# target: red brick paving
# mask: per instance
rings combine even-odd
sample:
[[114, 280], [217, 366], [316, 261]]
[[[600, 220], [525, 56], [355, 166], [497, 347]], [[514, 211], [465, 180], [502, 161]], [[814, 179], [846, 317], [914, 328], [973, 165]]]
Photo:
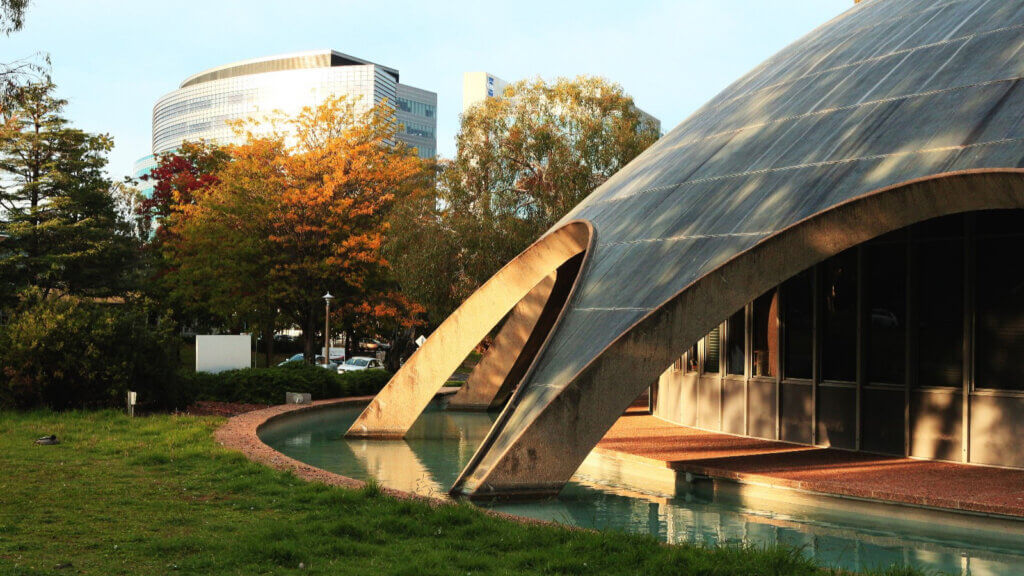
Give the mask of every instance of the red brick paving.
[[647, 414], [645, 410], [630, 408], [598, 444], [598, 449], [611, 451], [678, 470], [706, 476], [826, 493], [966, 511], [1024, 517], [1024, 471], [935, 461], [917, 460], [833, 449], [816, 448], [705, 431], [672, 424]]

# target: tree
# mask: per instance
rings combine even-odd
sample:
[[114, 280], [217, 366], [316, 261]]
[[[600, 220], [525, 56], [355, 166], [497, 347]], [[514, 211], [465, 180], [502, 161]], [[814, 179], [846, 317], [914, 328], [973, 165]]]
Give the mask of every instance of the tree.
[[455, 159], [442, 166], [438, 197], [421, 199], [412, 209], [399, 212], [394, 227], [396, 231], [387, 252], [393, 260], [404, 290], [413, 298], [427, 305], [432, 323], [440, 322], [465, 298], [590, 193], [660, 137], [655, 126], [644, 117], [621, 87], [601, 78], [581, 76], [573, 80], [561, 79], [548, 83], [538, 79], [509, 84], [501, 98], [487, 99], [463, 114]]
[[[206, 142], [186, 142], [177, 149], [157, 156], [157, 166], [141, 179], [154, 182], [152, 196], [142, 201], [139, 207], [140, 213], [149, 221], [147, 225], [151, 227], [158, 221], [166, 221], [172, 217], [175, 210], [182, 210], [194, 204], [194, 195], [198, 192], [207, 189], [218, 183], [216, 173], [232, 158], [227, 150]], [[157, 234], [166, 233], [173, 229], [173, 225], [157, 228]]]
[[[198, 315], [210, 314], [232, 328], [249, 327], [261, 331], [268, 366], [273, 356], [273, 337], [279, 318], [277, 295], [280, 288], [270, 273], [277, 260], [271, 237], [270, 217], [285, 187], [282, 162], [285, 156], [281, 139], [253, 139], [228, 151], [203, 146], [200, 156], [192, 155], [199, 147], [183, 151], [191, 156], [190, 162], [181, 162], [182, 156], [174, 157], [153, 172], [172, 179], [159, 181], [153, 197], [156, 201], [161, 188], [172, 180], [183, 193], [172, 194], [176, 202], [162, 228], [162, 255], [169, 266], [165, 271], [171, 294], [179, 309]], [[220, 155], [226, 157], [205, 165], [216, 167], [213, 174], [201, 173], [197, 178], [187, 170], [160, 170], [172, 167], [194, 167], [206, 164], [196, 158], [209, 160]]]
[[49, 80], [25, 84], [10, 92], [0, 105], [0, 121], [9, 128], [0, 135], [0, 232], [6, 236], [3, 245], [6, 256], [0, 260], [0, 282], [11, 294], [31, 286], [39, 288], [45, 296], [52, 293], [105, 297], [124, 293], [129, 287], [128, 275], [136, 250], [124, 221], [119, 217], [111, 183], [105, 176], [106, 156], [112, 146], [111, 137], [101, 134], [91, 134], [72, 128], [61, 114], [66, 102], [54, 96], [55, 86]]
[[56, 97], [54, 84], [47, 79], [16, 85], [0, 97], [0, 233], [3, 237], [0, 258], [0, 304], [8, 320], [0, 329], [0, 405], [40, 405], [63, 408], [116, 404], [127, 388], [140, 391], [145, 401], [173, 403], [173, 323], [166, 318], [157, 320], [158, 310], [135, 294], [140, 240], [127, 223], [123, 211], [131, 192], [109, 181], [103, 172], [113, 143], [108, 135], [87, 133], [72, 127], [62, 113], [66, 102]]
[[29, 3], [29, 0], [0, 0], [0, 32], [8, 35], [13, 32], [20, 30], [23, 24], [24, 13]]
[[61, 409], [123, 405], [125, 391], [137, 391], [141, 401], [150, 406], [164, 408], [183, 408], [184, 399], [175, 377], [177, 346], [174, 323], [164, 316], [158, 323], [151, 320], [158, 314], [149, 301], [109, 302], [67, 295], [45, 297], [37, 290], [29, 289], [24, 295], [23, 301], [0, 333], [0, 407], [47, 407]]
[[361, 113], [356, 101], [335, 97], [292, 118], [279, 117], [274, 120], [289, 130], [269, 136], [255, 136], [245, 123], [236, 128], [246, 136], [246, 143], [226, 149], [232, 159], [208, 176], [211, 184], [194, 189], [190, 196], [179, 195], [164, 226], [169, 228], [167, 244], [168, 274], [178, 293], [208, 302], [222, 316], [265, 315], [264, 332], [273, 312], [302, 327], [309, 357], [317, 346], [317, 332], [323, 323], [323, 293], [334, 292], [336, 316], [331, 325], [348, 330], [374, 324], [367, 318], [410, 323], [421, 309], [393, 293], [396, 286], [381, 249], [388, 226], [387, 216], [398, 202], [429, 183], [429, 171], [412, 150], [397, 142], [393, 112], [385, 103]]

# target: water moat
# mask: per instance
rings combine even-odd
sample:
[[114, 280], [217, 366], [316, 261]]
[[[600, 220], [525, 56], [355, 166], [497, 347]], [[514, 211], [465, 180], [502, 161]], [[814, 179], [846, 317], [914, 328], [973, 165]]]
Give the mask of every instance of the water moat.
[[[795, 498], [766, 489], [757, 494], [727, 482], [695, 482], [690, 490], [670, 496], [636, 486], [615, 485], [617, 481], [588, 469], [578, 473], [557, 498], [538, 501], [480, 504], [506, 513], [587, 528], [649, 533], [666, 542], [708, 545], [793, 546], [825, 566], [854, 570], [902, 564], [954, 574], [979, 576], [1016, 575], [1024, 571], [1024, 522], [914, 509], [909, 507], [819, 498]], [[271, 447], [295, 459], [338, 474], [364, 480], [374, 478], [384, 486], [423, 495], [444, 496], [491, 427], [495, 413], [446, 412], [437, 401], [421, 416], [404, 440], [345, 440], [344, 433], [362, 410], [357, 406], [330, 408], [278, 419], [262, 428], [259, 437]]]

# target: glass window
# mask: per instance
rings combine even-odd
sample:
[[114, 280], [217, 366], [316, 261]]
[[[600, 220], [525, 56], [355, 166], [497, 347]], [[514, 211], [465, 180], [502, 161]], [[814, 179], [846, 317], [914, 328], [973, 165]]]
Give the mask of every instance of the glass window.
[[982, 214], [977, 219], [978, 238], [976, 248], [976, 299], [977, 305], [976, 328], [976, 384], [978, 388], [1024, 390], [1024, 371], [1020, 370], [1024, 362], [1024, 266], [1020, 257], [1024, 252], [1024, 211], [1007, 211]]
[[905, 380], [906, 324], [906, 243], [870, 244], [866, 249], [866, 307], [868, 311], [866, 342], [868, 381], [877, 383], [903, 384]]
[[778, 359], [778, 290], [771, 290], [754, 301], [753, 308], [753, 361], [752, 372], [753, 376], [775, 377], [777, 373]]
[[710, 374], [718, 374], [720, 369], [720, 327], [715, 327], [704, 339], [704, 355], [703, 372]]
[[836, 381], [856, 381], [857, 309], [857, 250], [848, 250], [825, 261], [821, 266], [820, 296], [822, 304], [822, 379]]
[[916, 386], [938, 386], [961, 387], [963, 362], [963, 258], [962, 228], [949, 224], [949, 219], [944, 218], [937, 222], [930, 222], [923, 224], [918, 234], [925, 237], [916, 245], [917, 254], [916, 263], [917, 284], [916, 297], [918, 309], [916, 327], [918, 338]]
[[696, 342], [690, 348], [685, 357], [685, 372], [690, 373], [697, 372], [698, 368], [698, 346]]
[[727, 323], [727, 374], [736, 375], [745, 375], [745, 309], [740, 309], [728, 318]]
[[783, 314], [785, 341], [785, 378], [812, 379], [813, 333], [813, 299], [812, 295], [813, 269], [809, 269], [789, 280], [783, 286]]

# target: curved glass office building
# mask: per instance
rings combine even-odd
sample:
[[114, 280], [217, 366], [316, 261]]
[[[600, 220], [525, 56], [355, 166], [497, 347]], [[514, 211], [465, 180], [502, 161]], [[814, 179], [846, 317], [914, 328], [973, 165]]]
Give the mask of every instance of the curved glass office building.
[[434, 157], [436, 150], [436, 93], [399, 84], [399, 71], [331, 50], [320, 50], [279, 55], [237, 62], [203, 71], [184, 80], [178, 89], [160, 98], [154, 106], [152, 153], [159, 154], [173, 150], [186, 141], [203, 140], [218, 144], [235, 143], [235, 136], [227, 121], [263, 116], [276, 111], [292, 115], [307, 106], [317, 105], [329, 96], [344, 95], [357, 98], [360, 107], [367, 109], [384, 101], [396, 110], [396, 120], [402, 127], [397, 138], [416, 148], [422, 158]]

